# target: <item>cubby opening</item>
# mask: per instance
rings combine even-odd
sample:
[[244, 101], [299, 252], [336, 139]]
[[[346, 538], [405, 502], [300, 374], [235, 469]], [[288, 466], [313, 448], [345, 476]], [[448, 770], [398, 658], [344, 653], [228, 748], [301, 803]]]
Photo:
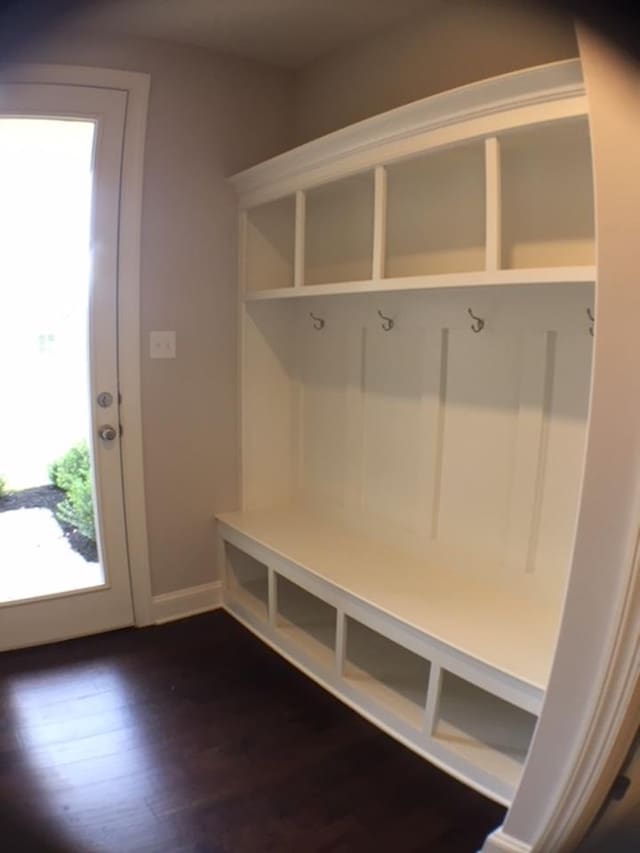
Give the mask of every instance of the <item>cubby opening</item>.
[[502, 265], [506, 269], [579, 265], [592, 265], [595, 261], [595, 233], [592, 164], [588, 122], [586, 118], [555, 122], [506, 134], [500, 138], [502, 185]]
[[247, 607], [262, 617], [266, 618], [268, 610], [268, 571], [267, 566], [228, 542], [224, 544], [227, 564], [227, 586], [232, 596], [236, 597]]
[[445, 670], [442, 676], [437, 719], [433, 735], [435, 739], [448, 749], [500, 780], [507, 786], [514, 787], [518, 784], [522, 770], [532, 739], [537, 720], [534, 715]]
[[250, 292], [291, 287], [294, 283], [295, 209], [295, 197], [287, 197], [247, 210], [245, 263], [246, 289]]
[[417, 728], [423, 725], [430, 668], [428, 661], [351, 617], [346, 617], [346, 645], [344, 669], [344, 678], [376, 702]]
[[397, 277], [475, 271], [484, 270], [486, 257], [485, 242], [485, 164], [483, 143], [475, 142], [403, 161], [387, 167], [387, 217], [385, 277]]
[[282, 632], [305, 653], [327, 666], [332, 666], [335, 656], [337, 614], [334, 607], [285, 578], [277, 575], [277, 627]]
[[304, 285], [314, 285], [372, 279], [374, 196], [374, 177], [372, 171], [330, 183], [306, 192], [305, 237], [305, 262]]

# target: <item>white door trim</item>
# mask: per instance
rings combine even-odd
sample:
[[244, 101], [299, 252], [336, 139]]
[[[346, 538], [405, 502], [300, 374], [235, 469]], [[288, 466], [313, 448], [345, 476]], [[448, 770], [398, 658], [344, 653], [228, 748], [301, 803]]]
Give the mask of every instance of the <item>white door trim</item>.
[[118, 353], [120, 390], [122, 395], [120, 414], [124, 431], [121, 446], [128, 557], [135, 626], [142, 626], [154, 623], [148, 542], [144, 477], [141, 384], [140, 276], [141, 264], [141, 230], [145, 140], [151, 76], [144, 73], [78, 66], [31, 64], [18, 64], [3, 69], [0, 76], [3, 82], [79, 86], [119, 90], [127, 93], [127, 106], [123, 152], [118, 255], [119, 277], [119, 330]]

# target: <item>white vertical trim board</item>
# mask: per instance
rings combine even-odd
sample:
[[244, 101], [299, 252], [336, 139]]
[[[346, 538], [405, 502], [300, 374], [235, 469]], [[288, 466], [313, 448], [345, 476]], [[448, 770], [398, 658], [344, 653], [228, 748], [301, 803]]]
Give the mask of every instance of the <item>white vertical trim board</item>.
[[222, 585], [221, 581], [217, 581], [164, 594], [153, 597], [152, 602], [153, 623], [161, 624], [217, 609], [222, 606]]
[[375, 280], [383, 278], [385, 269], [386, 253], [387, 196], [387, 169], [383, 166], [377, 166], [374, 175], [374, 222], [372, 278]]
[[118, 260], [119, 312], [119, 339], [118, 344], [119, 384], [122, 397], [120, 416], [124, 431], [121, 443], [123, 481], [130, 577], [135, 623], [140, 626], [152, 624], [153, 616], [144, 480], [141, 392], [140, 277], [141, 257], [141, 227], [145, 144], [150, 84], [150, 75], [143, 73], [79, 66], [28, 64], [17, 64], [3, 71], [3, 79], [12, 82], [84, 86], [123, 91], [127, 93], [126, 121], [122, 163]]
[[305, 273], [306, 222], [306, 197], [304, 192], [298, 191], [295, 196], [295, 231], [294, 254], [294, 288], [300, 288], [304, 285]]
[[502, 265], [502, 256], [501, 237], [502, 233], [501, 210], [501, 176], [500, 143], [496, 137], [490, 137], [485, 140], [486, 200], [486, 270], [495, 271], [500, 269]]
[[145, 142], [150, 80], [148, 75], [128, 73], [122, 84], [127, 86], [128, 98], [123, 164], [119, 248], [120, 257], [119, 280], [119, 381], [122, 398], [121, 403], [123, 479], [131, 585], [136, 626], [148, 625], [152, 619], [151, 604], [152, 586], [148, 547], [143, 452], [141, 373], [141, 327], [140, 304], [141, 233]]

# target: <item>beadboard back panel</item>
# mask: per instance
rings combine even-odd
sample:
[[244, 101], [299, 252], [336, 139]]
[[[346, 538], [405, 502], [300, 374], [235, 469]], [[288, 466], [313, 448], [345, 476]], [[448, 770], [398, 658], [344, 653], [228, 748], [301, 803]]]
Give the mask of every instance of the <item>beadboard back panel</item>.
[[[245, 509], [303, 503], [367, 531], [372, 536], [419, 553], [445, 555], [455, 571], [470, 571], [509, 580], [526, 591], [557, 602], [567, 577], [578, 505], [588, 408], [592, 340], [586, 309], [593, 307], [592, 287], [577, 285], [559, 289], [526, 287], [499, 293], [478, 289], [470, 296], [461, 292], [354, 296], [336, 300], [318, 298], [293, 307], [283, 322], [282, 306], [254, 305], [247, 307], [245, 404]], [[485, 321], [480, 332], [469, 312]], [[319, 330], [309, 312], [325, 323]]]

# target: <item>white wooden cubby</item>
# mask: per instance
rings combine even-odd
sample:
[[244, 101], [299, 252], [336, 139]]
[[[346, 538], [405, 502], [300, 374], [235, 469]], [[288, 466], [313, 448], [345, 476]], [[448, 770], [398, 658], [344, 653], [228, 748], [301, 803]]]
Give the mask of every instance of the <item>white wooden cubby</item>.
[[372, 172], [365, 172], [310, 189], [304, 196], [304, 285], [317, 285], [330, 284], [337, 281], [354, 281], [372, 279], [374, 200], [374, 176]]
[[225, 606], [250, 629], [342, 700], [432, 762], [502, 803], [510, 803], [518, 784], [549, 679], [575, 535], [587, 427], [595, 303], [593, 197], [587, 112], [578, 63], [570, 62], [500, 78], [411, 105], [295, 150], [236, 177], [241, 207], [240, 312], [242, 507], [218, 517]]

